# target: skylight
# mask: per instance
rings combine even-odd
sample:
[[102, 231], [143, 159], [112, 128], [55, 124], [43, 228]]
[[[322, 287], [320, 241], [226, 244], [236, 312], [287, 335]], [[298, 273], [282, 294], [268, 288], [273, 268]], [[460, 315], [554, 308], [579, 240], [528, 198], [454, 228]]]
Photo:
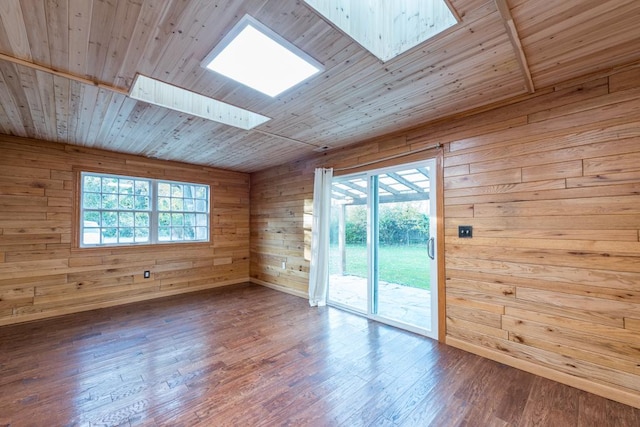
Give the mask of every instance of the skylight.
[[138, 74], [128, 94], [131, 98], [218, 122], [243, 129], [248, 130], [268, 121], [270, 118], [208, 97]]
[[202, 65], [207, 68], [270, 96], [274, 97], [314, 75], [324, 69], [321, 64], [249, 15], [245, 15], [213, 51], [203, 60]]
[[387, 61], [401, 54], [443, 31], [457, 23], [456, 19], [444, 0], [304, 0], [309, 5], [366, 49], [383, 61]]

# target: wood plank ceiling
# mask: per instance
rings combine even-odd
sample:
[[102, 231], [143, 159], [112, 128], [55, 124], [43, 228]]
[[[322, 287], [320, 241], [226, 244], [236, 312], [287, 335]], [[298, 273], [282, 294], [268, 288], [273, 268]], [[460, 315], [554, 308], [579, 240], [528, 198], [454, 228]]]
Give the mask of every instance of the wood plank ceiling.
[[[0, 133], [28, 137], [250, 172], [291, 161], [310, 154], [320, 147], [336, 148], [526, 93], [530, 85], [537, 89], [593, 72], [640, 60], [640, 1], [629, 0], [450, 0], [461, 21], [458, 25], [384, 64], [327, 22], [303, 2], [295, 0], [109, 0], [1, 0], [0, 5]], [[270, 98], [202, 68], [199, 63], [238, 20], [247, 12], [324, 64], [325, 72], [276, 98]], [[125, 94], [137, 72], [274, 118], [252, 131], [245, 131], [129, 99]], [[71, 79], [66, 74], [90, 80]]]

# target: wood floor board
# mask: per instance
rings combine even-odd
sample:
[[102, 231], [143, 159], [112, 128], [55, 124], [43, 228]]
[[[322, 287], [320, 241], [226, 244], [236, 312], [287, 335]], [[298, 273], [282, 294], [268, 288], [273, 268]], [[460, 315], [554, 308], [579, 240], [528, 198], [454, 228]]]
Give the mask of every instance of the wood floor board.
[[304, 299], [259, 286], [247, 284], [182, 295], [28, 323], [0, 327], [0, 425], [23, 426], [79, 425], [94, 426], [239, 426], [496, 426], [636, 426], [640, 418], [639, 410], [547, 380], [398, 329], [328, 307], [311, 309]]
[[594, 425], [604, 425], [608, 423], [621, 427], [631, 427], [640, 425], [640, 413], [631, 409], [630, 407], [621, 407], [615, 402], [605, 399], [600, 399], [593, 395], [588, 393], [582, 393], [579, 398], [578, 405], [579, 403], [578, 420], [577, 425], [580, 427], [586, 427]]

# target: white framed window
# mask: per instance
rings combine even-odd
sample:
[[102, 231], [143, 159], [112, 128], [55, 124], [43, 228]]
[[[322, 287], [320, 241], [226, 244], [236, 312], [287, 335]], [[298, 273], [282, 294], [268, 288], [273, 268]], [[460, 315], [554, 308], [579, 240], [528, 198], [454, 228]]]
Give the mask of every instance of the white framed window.
[[84, 247], [187, 242], [206, 242], [210, 241], [209, 224], [210, 189], [208, 185], [201, 184], [86, 172], [81, 172], [80, 223], [80, 246]]

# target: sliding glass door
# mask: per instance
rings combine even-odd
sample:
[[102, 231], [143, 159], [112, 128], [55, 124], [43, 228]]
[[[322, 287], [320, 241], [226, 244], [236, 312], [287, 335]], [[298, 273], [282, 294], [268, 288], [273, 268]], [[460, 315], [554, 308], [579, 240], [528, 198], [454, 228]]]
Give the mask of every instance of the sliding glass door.
[[328, 300], [336, 305], [364, 314], [368, 312], [369, 291], [368, 286], [368, 261], [367, 231], [368, 217], [367, 213], [368, 197], [368, 177], [364, 175], [357, 175], [344, 178], [334, 178], [332, 188], [332, 204], [330, 224], [330, 244], [329, 289]]
[[435, 239], [436, 232], [435, 161], [431, 160], [415, 164], [374, 171], [364, 174], [334, 178], [333, 189], [333, 205], [331, 227], [331, 258], [329, 292], [329, 303], [358, 312], [374, 319], [437, 338], [437, 259]]

